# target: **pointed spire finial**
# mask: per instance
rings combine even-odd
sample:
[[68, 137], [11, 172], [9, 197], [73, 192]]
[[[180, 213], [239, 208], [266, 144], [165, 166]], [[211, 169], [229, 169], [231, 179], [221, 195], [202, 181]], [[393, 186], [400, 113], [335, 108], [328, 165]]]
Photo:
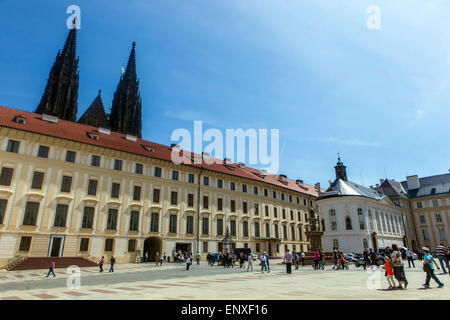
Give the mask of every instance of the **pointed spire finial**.
[[341, 162], [340, 157], [340, 153], [339, 152], [337, 153], [338, 157], [338, 162]]

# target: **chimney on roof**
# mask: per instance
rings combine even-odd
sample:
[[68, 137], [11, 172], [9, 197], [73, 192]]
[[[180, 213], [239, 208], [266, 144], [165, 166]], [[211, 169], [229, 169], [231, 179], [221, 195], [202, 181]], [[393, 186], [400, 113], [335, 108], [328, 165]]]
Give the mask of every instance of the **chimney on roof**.
[[224, 164], [231, 164], [232, 162], [230, 158], [224, 158]]
[[303, 180], [299, 179], [297, 179], [296, 182], [297, 185], [299, 186], [303, 184]]
[[241, 162], [239, 162], [238, 165], [239, 168], [245, 168], [245, 163]]
[[407, 186], [408, 190], [413, 190], [418, 189], [420, 188], [420, 184], [419, 179], [417, 175], [413, 175], [415, 176], [410, 176], [406, 177], [407, 181]]
[[260, 171], [262, 175], [267, 175], [267, 171], [264, 169], [263, 169]]
[[321, 195], [320, 183], [319, 182], [315, 184], [315, 189], [317, 190], [319, 198]]

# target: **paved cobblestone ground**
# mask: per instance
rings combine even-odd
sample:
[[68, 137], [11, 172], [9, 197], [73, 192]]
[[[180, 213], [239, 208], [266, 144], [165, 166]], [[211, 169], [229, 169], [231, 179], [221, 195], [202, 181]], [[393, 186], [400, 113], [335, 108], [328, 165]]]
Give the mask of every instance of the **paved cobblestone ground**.
[[[184, 265], [172, 263], [157, 267], [153, 264], [138, 264], [116, 265], [114, 273], [109, 273], [106, 265], [104, 273], [99, 273], [97, 268], [81, 268], [81, 289], [67, 288], [68, 275], [65, 269], [56, 269], [57, 277], [44, 278], [48, 270], [18, 271], [12, 272], [0, 271], [0, 299], [9, 300], [90, 299], [193, 299], [269, 300], [348, 299], [450, 299], [450, 278], [448, 274], [437, 274], [441, 281], [446, 285], [439, 290], [431, 279], [431, 289], [421, 289], [425, 279], [425, 274], [421, 268], [411, 269], [406, 268], [406, 273], [409, 283], [408, 290], [386, 290], [387, 284], [384, 275], [384, 271], [374, 272], [351, 266], [349, 270], [332, 270], [328, 265], [325, 270], [314, 271], [311, 266], [300, 267], [299, 271], [293, 269], [293, 274], [287, 276], [284, 265], [271, 265], [271, 273], [258, 273], [259, 267], [255, 266], [254, 272], [248, 272], [238, 268], [211, 267], [203, 263], [199, 266], [194, 264], [188, 272]], [[379, 284], [377, 289], [377, 278]]]

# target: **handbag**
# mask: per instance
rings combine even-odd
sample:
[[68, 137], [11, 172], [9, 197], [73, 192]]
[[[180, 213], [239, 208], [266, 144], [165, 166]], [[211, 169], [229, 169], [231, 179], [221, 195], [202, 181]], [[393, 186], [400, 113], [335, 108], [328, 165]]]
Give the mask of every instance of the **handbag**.
[[423, 267], [423, 271], [427, 273], [431, 273], [432, 271], [432, 269], [430, 265], [428, 264], [430, 263], [425, 263]]

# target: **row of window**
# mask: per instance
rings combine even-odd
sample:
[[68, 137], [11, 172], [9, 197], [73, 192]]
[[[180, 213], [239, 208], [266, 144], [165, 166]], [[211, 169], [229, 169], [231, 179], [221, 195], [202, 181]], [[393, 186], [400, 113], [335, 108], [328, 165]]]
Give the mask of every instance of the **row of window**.
[[[442, 223], [442, 217], [440, 213], [436, 213], [435, 216], [436, 223]], [[426, 222], [426, 220], [425, 215], [421, 215], [419, 216], [420, 222], [420, 223], [425, 224]]]
[[[438, 228], [439, 240], [442, 241], [446, 241], [447, 239], [447, 233], [446, 229], [442, 228]], [[426, 229], [421, 229], [422, 235], [423, 240], [425, 241], [429, 241], [430, 239], [429, 235], [428, 234], [428, 230]]]
[[[21, 142], [9, 139], [7, 147], [7, 151], [17, 153]], [[49, 152], [49, 147], [41, 145], [39, 147], [37, 156], [43, 158], [48, 158]], [[76, 155], [76, 151], [66, 151], [66, 162], [75, 162]], [[91, 166], [100, 167], [100, 156], [92, 155], [91, 158]], [[114, 159], [114, 170], [122, 171], [123, 161], [119, 159]], [[135, 174], [143, 174], [143, 164], [139, 163], [135, 163]], [[287, 200], [292, 203], [293, 201], [293, 196], [288, 194], [286, 198], [285, 193], [280, 193], [280, 200]], [[172, 180], [179, 181], [179, 171], [175, 170], [172, 170]], [[159, 167], [154, 167], [154, 177], [161, 177], [161, 173], [162, 169]], [[194, 174], [188, 173], [188, 183], [194, 183], [195, 179]], [[209, 177], [203, 177], [203, 185], [208, 186], [210, 185], [210, 181]], [[217, 179], [217, 188], [223, 188], [224, 184], [222, 179]], [[236, 191], [236, 182], [230, 182], [229, 190]], [[247, 184], [241, 184], [241, 192], [247, 193]], [[258, 195], [259, 191], [259, 187], [255, 186], [253, 188], [253, 194]], [[269, 197], [269, 189], [264, 189], [264, 196]], [[277, 199], [277, 192], [272, 190], [272, 195], [274, 199]], [[303, 198], [303, 205], [307, 206], [307, 200]], [[300, 197], [296, 197], [297, 204], [300, 204]], [[312, 200], [310, 200], [310, 207], [314, 206]], [[10, 179], [12, 176], [11, 172]]]
[[[439, 200], [435, 199], [431, 201], [433, 202], [432, 203], [433, 207], [437, 207], [441, 204], [439, 204]], [[423, 208], [423, 204], [422, 201], [420, 201], [416, 203], [418, 209], [419, 208]]]

